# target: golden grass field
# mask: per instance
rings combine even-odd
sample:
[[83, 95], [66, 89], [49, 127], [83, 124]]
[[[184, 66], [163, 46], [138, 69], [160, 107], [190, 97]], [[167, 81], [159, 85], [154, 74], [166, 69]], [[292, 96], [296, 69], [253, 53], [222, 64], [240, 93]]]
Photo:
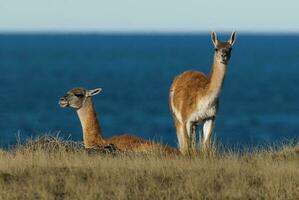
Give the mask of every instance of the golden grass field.
[[207, 199], [215, 200], [220, 199], [269, 199], [294, 200], [299, 199], [299, 145], [287, 145], [277, 150], [259, 150], [249, 153], [236, 153], [228, 151], [220, 153], [215, 152], [208, 154], [200, 153], [196, 156], [191, 157], [177, 156], [166, 157], [161, 155], [107, 155], [85, 152], [80, 145], [70, 142], [63, 141], [58, 138], [51, 138], [45, 143], [38, 139], [16, 147], [10, 150], [0, 150], [0, 199], [87, 199]]

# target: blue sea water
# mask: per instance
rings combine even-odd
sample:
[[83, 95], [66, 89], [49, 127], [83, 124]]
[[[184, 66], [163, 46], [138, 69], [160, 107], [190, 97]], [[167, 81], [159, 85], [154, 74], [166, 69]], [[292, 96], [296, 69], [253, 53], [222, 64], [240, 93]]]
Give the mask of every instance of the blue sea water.
[[[7, 147], [16, 143], [16, 135], [20, 134], [22, 139], [47, 133], [59, 131], [61, 136], [75, 140], [82, 140], [81, 128], [75, 111], [71, 109], [61, 109], [58, 105], [58, 100], [65, 92], [74, 87], [84, 87], [91, 89], [98, 87], [103, 88], [103, 92], [93, 98], [96, 106], [105, 137], [109, 137], [123, 133], [131, 133], [148, 139], [152, 139], [175, 146], [177, 143], [175, 131], [168, 103], [168, 93], [172, 81], [177, 74], [189, 69], [194, 69], [209, 73], [212, 62], [213, 48], [209, 34], [197, 35], [124, 35], [68, 34], [57, 35], [53, 34], [0, 34], [0, 43], [0, 146]], [[277, 142], [287, 139], [299, 139], [299, 89], [298, 84], [299, 78], [299, 36], [283, 35], [253, 35], [239, 34], [235, 44], [220, 100], [220, 108], [217, 119], [215, 132], [218, 142], [229, 145], [257, 145]], [[225, 39], [229, 36], [220, 34], [220, 38]]]

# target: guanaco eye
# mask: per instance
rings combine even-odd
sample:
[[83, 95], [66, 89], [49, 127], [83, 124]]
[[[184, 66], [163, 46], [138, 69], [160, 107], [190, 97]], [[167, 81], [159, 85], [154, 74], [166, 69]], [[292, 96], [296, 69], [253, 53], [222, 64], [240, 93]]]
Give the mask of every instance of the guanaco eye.
[[215, 52], [218, 52], [219, 49], [215, 48]]
[[75, 94], [75, 96], [81, 98], [85, 96], [82, 94]]

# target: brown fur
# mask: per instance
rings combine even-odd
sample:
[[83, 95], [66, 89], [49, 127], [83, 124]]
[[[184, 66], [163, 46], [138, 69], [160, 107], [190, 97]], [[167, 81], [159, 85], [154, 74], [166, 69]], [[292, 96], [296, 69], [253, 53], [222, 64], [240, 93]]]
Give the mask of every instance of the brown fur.
[[122, 135], [113, 137], [105, 142], [115, 144], [119, 149], [128, 150], [136, 152], [148, 152], [155, 151], [159, 153], [160, 152], [168, 154], [177, 154], [178, 152], [174, 149], [170, 147], [165, 145], [161, 145], [138, 137], [126, 134]]
[[95, 144], [100, 144], [105, 142], [100, 125], [97, 120], [96, 112], [95, 111], [94, 106], [91, 100], [91, 96], [85, 100], [85, 102], [82, 107], [77, 112], [81, 122], [83, 133], [83, 138], [85, 147], [87, 147], [91, 146]]
[[170, 91], [172, 91], [174, 96], [170, 97], [170, 102], [172, 97], [173, 101], [173, 103], [176, 108], [181, 111], [181, 116], [182, 114], [183, 121], [186, 121], [189, 115], [192, 111], [196, 109], [196, 104], [193, 103], [199, 99], [207, 93], [207, 89], [209, 81], [208, 77], [204, 74], [200, 72], [196, 71], [187, 71], [182, 74], [176, 77], [171, 87]]
[[[103, 139], [102, 131], [101, 131], [99, 123], [97, 119], [94, 106], [92, 102], [91, 97], [89, 97], [84, 104], [82, 108], [78, 110], [78, 114], [80, 118], [82, 123], [84, 139], [84, 143], [86, 147], [91, 147], [97, 144], [112, 144], [121, 150], [128, 151], [137, 152], [141, 152], [158, 151], [160, 150], [166, 153], [174, 153], [175, 150], [167, 146], [163, 146], [159, 144], [151, 142], [135, 136], [127, 135], [116, 136], [110, 139]], [[83, 112], [85, 116], [81, 116]]]

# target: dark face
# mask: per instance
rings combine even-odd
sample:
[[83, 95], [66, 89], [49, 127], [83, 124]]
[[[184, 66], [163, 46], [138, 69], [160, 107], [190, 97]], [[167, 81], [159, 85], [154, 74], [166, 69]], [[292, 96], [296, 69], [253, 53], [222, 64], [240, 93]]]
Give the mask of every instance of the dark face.
[[100, 88], [92, 90], [87, 90], [83, 88], [75, 88], [69, 91], [68, 91], [66, 95], [60, 98], [59, 103], [59, 104], [62, 108], [67, 107], [71, 107], [76, 109], [80, 109], [84, 104], [87, 98], [88, 98], [99, 93], [101, 90]]
[[227, 42], [218, 42], [217, 46], [215, 48], [215, 54], [217, 61], [223, 64], [227, 65], [229, 61], [231, 56], [232, 46]]
[[214, 43], [215, 49], [215, 57], [216, 61], [225, 65], [227, 65], [230, 59], [231, 55], [232, 47], [235, 41], [236, 37], [236, 33], [234, 32], [232, 33], [230, 39], [227, 41], [225, 42], [219, 41], [215, 32], [214, 31], [211, 35], [213, 43]]

